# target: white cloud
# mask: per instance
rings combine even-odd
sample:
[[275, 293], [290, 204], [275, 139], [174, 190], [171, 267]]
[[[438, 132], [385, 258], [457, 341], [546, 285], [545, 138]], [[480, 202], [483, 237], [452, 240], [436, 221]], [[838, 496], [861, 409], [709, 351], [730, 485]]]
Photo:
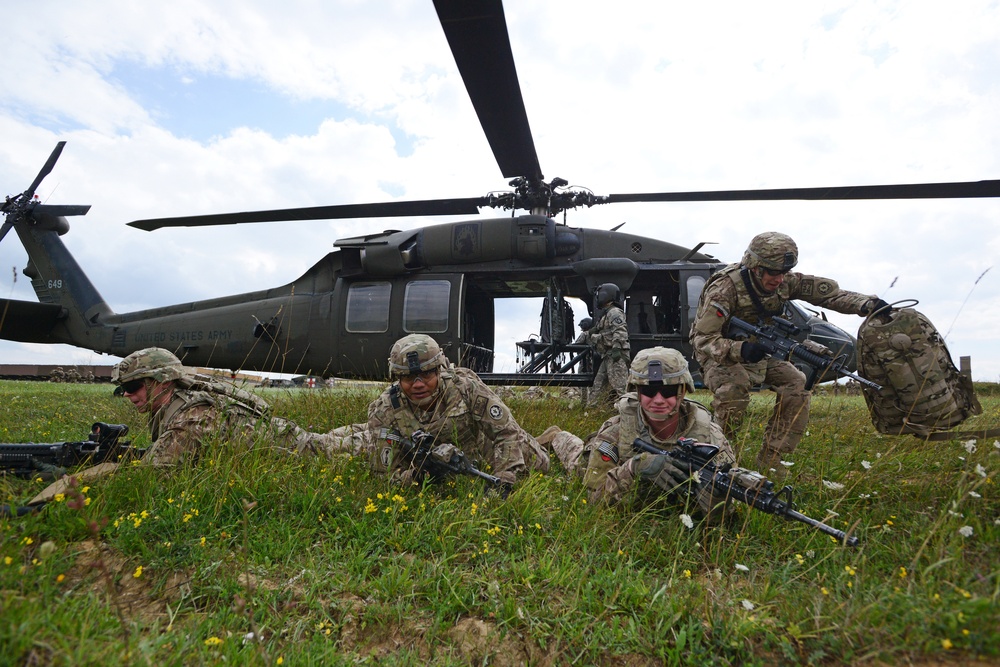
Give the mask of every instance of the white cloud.
[[[468, 197], [504, 187], [428, 0], [399, 0], [376, 6], [354, 2], [103, 4], [101, 10], [68, 2], [45, 3], [7, 16], [0, 83], [0, 181], [6, 194], [23, 191], [59, 139], [70, 142], [59, 163], [38, 192], [51, 203], [93, 203], [65, 240], [116, 312], [211, 297], [287, 283], [329, 251], [335, 238], [434, 222], [420, 219], [271, 224], [146, 233], [123, 226], [137, 218], [407, 198]], [[998, 178], [1000, 30], [990, 1], [969, 1], [942, 12], [934, 5], [848, 2], [701, 5], [651, 2], [626, 4], [506, 1], [506, 12], [525, 101], [545, 177], [561, 176], [600, 194], [681, 190], [925, 182]], [[995, 331], [1000, 327], [1000, 268], [975, 281], [1000, 255], [996, 200], [953, 201], [716, 203], [606, 206], [570, 214], [572, 225], [608, 228], [625, 221], [625, 230], [688, 245], [716, 240], [711, 252], [724, 260], [737, 259], [753, 234], [769, 229], [785, 230], [800, 243], [802, 270], [836, 278], [845, 288], [882, 295], [889, 301], [910, 297], [945, 332], [954, 357], [971, 354], [975, 379], [1000, 381]], [[212, 140], [193, 140], [173, 133], [164, 100], [150, 101], [113, 76], [121, 63], [152, 67], [150, 76], [230, 77], [282, 99], [329, 103], [330, 116], [310, 131], [279, 135], [234, 125]], [[12, 234], [0, 244], [0, 291], [13, 298], [36, 300], [23, 275], [13, 284], [8, 266], [24, 267], [24, 254]], [[7, 362], [50, 360], [63, 363], [89, 352], [2, 343], [0, 355]], [[537, 306], [520, 321], [522, 339], [537, 329]], [[222, 96], [201, 109], [216, 115], [236, 101]], [[831, 321], [853, 332], [861, 320], [833, 313]], [[400, 157], [393, 141], [405, 133], [413, 151]]]

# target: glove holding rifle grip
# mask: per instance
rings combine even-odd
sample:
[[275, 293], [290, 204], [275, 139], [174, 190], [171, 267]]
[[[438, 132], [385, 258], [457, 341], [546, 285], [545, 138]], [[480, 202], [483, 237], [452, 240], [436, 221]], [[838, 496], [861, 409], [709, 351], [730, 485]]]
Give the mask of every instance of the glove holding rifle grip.
[[688, 471], [678, 466], [668, 454], [657, 454], [644, 453], [634, 456], [630, 463], [635, 474], [642, 479], [655, 485], [668, 493], [673, 493], [680, 490], [689, 483], [690, 475]]
[[744, 363], [757, 363], [764, 359], [768, 352], [767, 348], [763, 345], [759, 343], [748, 341], [742, 341], [740, 348], [740, 356]]

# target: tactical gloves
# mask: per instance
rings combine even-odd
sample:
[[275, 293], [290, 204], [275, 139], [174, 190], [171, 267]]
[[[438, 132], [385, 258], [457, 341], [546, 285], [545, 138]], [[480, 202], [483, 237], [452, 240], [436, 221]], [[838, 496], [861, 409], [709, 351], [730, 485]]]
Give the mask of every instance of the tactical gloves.
[[885, 311], [879, 314], [887, 314], [890, 309], [890, 305], [882, 299], [876, 297], [868, 302], [860, 308], [860, 313], [863, 317], [877, 311]]
[[637, 475], [644, 480], [654, 484], [668, 493], [674, 492], [687, 483], [690, 476], [688, 471], [678, 466], [669, 455], [662, 454], [658, 455], [645, 453], [634, 458], [632, 464]]
[[758, 363], [769, 353], [766, 347], [756, 342], [745, 341], [741, 343], [740, 352], [741, 359], [746, 363]]
[[609, 352], [609, 357], [614, 361], [618, 361], [623, 358], [623, 354], [621, 348], [612, 348]]

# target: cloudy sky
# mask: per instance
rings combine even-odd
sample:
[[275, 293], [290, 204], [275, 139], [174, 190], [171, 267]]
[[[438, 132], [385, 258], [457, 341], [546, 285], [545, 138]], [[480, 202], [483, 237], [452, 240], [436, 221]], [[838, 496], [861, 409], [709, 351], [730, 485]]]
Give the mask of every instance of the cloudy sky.
[[[337, 238], [449, 220], [411, 219], [279, 223], [143, 232], [124, 225], [132, 219], [285, 207], [480, 195], [505, 187], [428, 0], [239, 2], [91, 3], [51, 0], [8, 3], [0, 49], [0, 185], [8, 195], [24, 191], [59, 139], [69, 142], [59, 162], [37, 192], [48, 203], [93, 205], [64, 239], [114, 311], [122, 312], [287, 284], [322, 257]], [[626, 2], [506, 0], [505, 7], [524, 98], [544, 175], [591, 188], [596, 194], [1000, 179], [1000, 9], [996, 1], [930, 2]], [[913, 299], [947, 336], [953, 356], [972, 355], [974, 379], [1000, 382], [1000, 199], [953, 201], [627, 204], [570, 212], [570, 225], [607, 229], [613, 227], [686, 245], [715, 241], [709, 252], [726, 261], [737, 261], [751, 236], [766, 229], [787, 232], [799, 242], [801, 271], [836, 278], [845, 288], [882, 295], [887, 301]], [[114, 359], [72, 347], [0, 343], [2, 363], [112, 363]], [[36, 300], [21, 270], [27, 258], [14, 233], [0, 243], [0, 297]], [[498, 359], [511, 359], [514, 341], [537, 329], [537, 305], [498, 333]], [[829, 318], [854, 333], [860, 319], [833, 313]]]

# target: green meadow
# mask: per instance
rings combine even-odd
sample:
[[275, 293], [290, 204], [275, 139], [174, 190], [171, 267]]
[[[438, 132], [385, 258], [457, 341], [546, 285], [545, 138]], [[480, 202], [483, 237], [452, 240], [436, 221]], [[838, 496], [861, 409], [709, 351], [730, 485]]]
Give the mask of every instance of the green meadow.
[[[861, 544], [853, 549], [807, 526], [737, 506], [723, 525], [687, 527], [679, 518], [688, 509], [663, 501], [650, 506], [589, 504], [584, 488], [557, 465], [547, 475], [533, 474], [505, 500], [485, 495], [481, 480], [462, 476], [437, 487], [399, 488], [369, 473], [360, 459], [299, 457], [271, 447], [263, 436], [249, 447], [210, 441], [197, 464], [167, 474], [140, 465], [125, 467], [112, 477], [84, 484], [36, 514], [0, 520], [0, 665], [354, 665], [628, 665], [980, 665], [1000, 664], [1000, 444], [997, 440], [925, 442], [910, 436], [881, 436], [872, 428], [862, 397], [821, 390], [814, 396], [810, 426], [788, 474], [800, 512], [858, 536]], [[149, 444], [144, 418], [107, 386], [1, 381], [0, 442], [84, 440], [94, 420], [128, 424], [135, 445]], [[262, 390], [278, 414], [317, 432], [366, 419], [367, 404], [382, 385], [316, 390]], [[554, 392], [517, 390], [503, 394], [521, 425], [536, 436], [552, 423], [584, 436], [610, 416]], [[752, 466], [774, 396], [767, 391], [753, 397], [751, 416], [735, 445], [742, 461]], [[982, 383], [976, 386], [985, 411], [961, 428], [1000, 427], [1000, 388]], [[0, 503], [23, 504], [47, 483], [33, 479], [0, 478]]]

